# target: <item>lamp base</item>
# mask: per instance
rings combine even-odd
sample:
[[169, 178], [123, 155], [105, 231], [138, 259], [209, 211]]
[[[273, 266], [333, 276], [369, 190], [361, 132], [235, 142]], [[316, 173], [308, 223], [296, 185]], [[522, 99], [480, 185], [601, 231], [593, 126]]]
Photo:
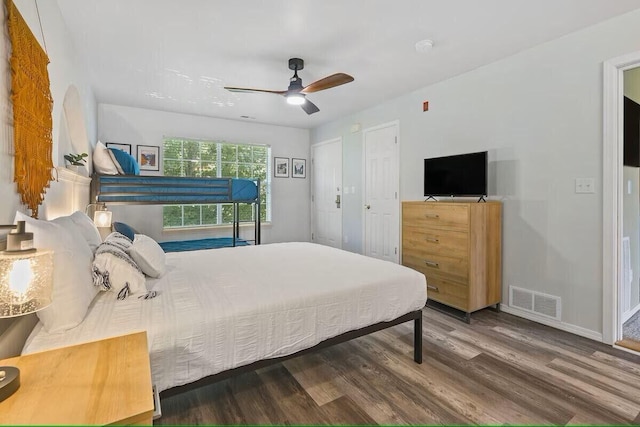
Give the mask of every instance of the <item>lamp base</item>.
[[[20, 372], [18, 368], [9, 366], [0, 366], [0, 403], [4, 400], [9, 397], [19, 389], [20, 385]], [[3, 377], [4, 372], [4, 379]]]

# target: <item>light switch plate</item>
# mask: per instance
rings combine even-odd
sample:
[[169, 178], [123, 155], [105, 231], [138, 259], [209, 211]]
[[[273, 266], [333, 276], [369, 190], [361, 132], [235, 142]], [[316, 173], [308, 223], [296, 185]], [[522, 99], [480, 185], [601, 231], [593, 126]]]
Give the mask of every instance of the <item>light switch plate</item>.
[[582, 194], [588, 194], [595, 193], [595, 178], [575, 178], [575, 193]]

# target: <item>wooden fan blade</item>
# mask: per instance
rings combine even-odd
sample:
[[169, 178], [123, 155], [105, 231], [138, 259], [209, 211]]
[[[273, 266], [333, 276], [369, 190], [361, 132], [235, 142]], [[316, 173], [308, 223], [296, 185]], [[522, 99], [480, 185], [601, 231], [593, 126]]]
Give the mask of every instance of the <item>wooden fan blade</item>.
[[229, 87], [225, 87], [223, 88], [232, 92], [247, 93], [270, 93], [279, 95], [283, 95], [287, 93], [287, 91], [277, 91], [267, 90], [257, 89], [245, 88]]
[[301, 108], [309, 115], [310, 115], [319, 111], [320, 111], [318, 107], [310, 101], [306, 99], [305, 103], [301, 105]]
[[337, 73], [314, 82], [305, 87], [301, 92], [302, 93], [306, 94], [328, 89], [341, 85], [354, 81], [353, 77], [347, 74], [343, 73]]

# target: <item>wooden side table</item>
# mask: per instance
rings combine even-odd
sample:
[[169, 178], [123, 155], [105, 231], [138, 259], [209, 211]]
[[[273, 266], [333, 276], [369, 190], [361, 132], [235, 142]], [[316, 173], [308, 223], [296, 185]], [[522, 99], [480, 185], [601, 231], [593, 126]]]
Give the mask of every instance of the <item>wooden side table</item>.
[[62, 424], [105, 425], [110, 424], [151, 425], [154, 406], [146, 331], [132, 334], [1, 360], [0, 366], [15, 366], [20, 369], [21, 386], [13, 395], [0, 403], [0, 424]]

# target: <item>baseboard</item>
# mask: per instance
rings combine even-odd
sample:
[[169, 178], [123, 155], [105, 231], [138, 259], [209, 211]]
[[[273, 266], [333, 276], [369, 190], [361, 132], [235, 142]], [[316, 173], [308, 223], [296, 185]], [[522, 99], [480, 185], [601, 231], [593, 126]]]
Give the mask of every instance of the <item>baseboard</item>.
[[574, 325], [551, 319], [546, 318], [542, 316], [512, 307], [505, 305], [501, 305], [501, 310], [507, 313], [533, 321], [561, 330], [590, 339], [600, 342], [603, 342], [603, 338], [602, 333], [594, 331]]
[[640, 311], [640, 304], [638, 304], [632, 309], [628, 312], [627, 313], [623, 313], [622, 318], [622, 322], [623, 324], [639, 311]]

